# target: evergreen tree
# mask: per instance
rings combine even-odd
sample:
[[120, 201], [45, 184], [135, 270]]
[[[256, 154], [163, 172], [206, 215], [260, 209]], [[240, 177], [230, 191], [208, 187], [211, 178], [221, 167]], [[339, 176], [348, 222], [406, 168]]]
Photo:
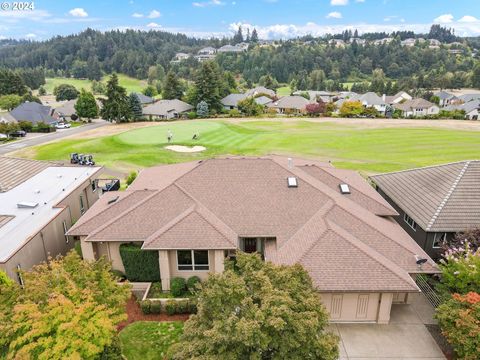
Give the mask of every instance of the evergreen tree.
[[107, 88], [106, 93], [107, 99], [102, 99], [103, 107], [101, 111], [101, 115], [104, 119], [109, 121], [124, 122], [129, 121], [131, 115], [128, 97], [126, 93], [126, 89], [118, 85], [118, 76], [115, 74], [113, 74], [107, 83]]
[[53, 92], [56, 97], [56, 100], [59, 101], [72, 100], [77, 98], [79, 94], [78, 90], [72, 85], [68, 84], [61, 84], [55, 87]]
[[207, 117], [209, 114], [209, 107], [206, 101], [201, 101], [197, 104], [196, 111], [198, 116], [201, 117]]
[[255, 43], [257, 43], [259, 39], [258, 38], [258, 34], [256, 28], [254, 28], [251, 35], [250, 42]]
[[100, 81], [102, 77], [102, 73], [98, 59], [96, 56], [92, 56], [88, 59], [87, 66], [87, 77], [89, 80], [93, 80]]
[[38, 95], [41, 96], [42, 96], [46, 95], [46, 91], [44, 87], [42, 86], [41, 85], [38, 91]]
[[130, 110], [132, 114], [132, 119], [137, 120], [141, 118], [143, 114], [142, 110], [142, 106], [139, 98], [137, 94], [133, 93], [132, 92], [129, 96], [129, 104]]
[[162, 94], [163, 99], [178, 99], [182, 97], [183, 93], [182, 85], [181, 84], [178, 78], [175, 73], [171, 70], [167, 73], [167, 75], [165, 79], [163, 87]]
[[233, 37], [233, 44], [237, 44], [242, 42], [244, 41], [243, 37], [242, 28], [240, 25], [238, 28], [238, 30]]
[[245, 42], [249, 43], [251, 41], [250, 34], [250, 30], [251, 29], [247, 28], [247, 33], [246, 37]]
[[473, 68], [472, 79], [471, 81], [474, 88], [480, 89], [480, 62], [477, 62], [474, 66]]
[[87, 92], [86, 90], [82, 89], [79, 96], [77, 101], [74, 107], [77, 115], [81, 118], [85, 118], [89, 119], [96, 118], [99, 110], [95, 98], [91, 92]]
[[21, 77], [16, 73], [11, 70], [7, 69], [0, 69], [0, 95], [7, 95], [12, 94], [23, 95], [27, 93], [27, 88], [24, 83]]
[[222, 83], [220, 75], [220, 71], [217, 63], [212, 61], [207, 61], [202, 63], [201, 68], [197, 72], [195, 82], [195, 92], [196, 98], [194, 103], [197, 104], [203, 101], [207, 102], [209, 110], [220, 111], [222, 107], [220, 101], [221, 97], [221, 91]]

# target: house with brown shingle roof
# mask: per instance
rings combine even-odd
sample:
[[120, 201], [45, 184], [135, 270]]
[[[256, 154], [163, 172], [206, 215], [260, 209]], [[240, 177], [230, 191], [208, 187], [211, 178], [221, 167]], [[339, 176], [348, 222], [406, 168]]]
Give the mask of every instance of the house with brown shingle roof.
[[400, 110], [404, 117], [420, 117], [439, 114], [440, 108], [435, 104], [428, 101], [422, 98], [416, 98], [414, 99], [408, 100], [402, 103], [394, 104], [394, 108]]
[[480, 193], [479, 189], [480, 177], [480, 161], [472, 160], [414, 169], [377, 175], [370, 178], [376, 185], [378, 191], [398, 213], [394, 218], [410, 235], [427, 254], [436, 259], [440, 256], [443, 242], [450, 240], [456, 233], [480, 226]]
[[[408, 301], [408, 294], [420, 291], [414, 280], [415, 273], [438, 273], [436, 265], [405, 231], [391, 218], [398, 213], [355, 171], [336, 169], [329, 164], [314, 161], [273, 156], [261, 158], [223, 158], [161, 166], [145, 169], [125, 192], [105, 195], [71, 228], [67, 235], [79, 237], [84, 257], [91, 260], [105, 255], [117, 270], [125, 271], [118, 249], [122, 243], [139, 243], [144, 251], [158, 251], [162, 289], [168, 292], [171, 278], [196, 276], [205, 279], [209, 273], [223, 272], [225, 258], [236, 255], [234, 251], [259, 252], [265, 260], [278, 264], [301, 264], [310, 274], [317, 290], [334, 321], [389, 323], [391, 303]], [[416, 265], [419, 258], [428, 261], [422, 265]]]

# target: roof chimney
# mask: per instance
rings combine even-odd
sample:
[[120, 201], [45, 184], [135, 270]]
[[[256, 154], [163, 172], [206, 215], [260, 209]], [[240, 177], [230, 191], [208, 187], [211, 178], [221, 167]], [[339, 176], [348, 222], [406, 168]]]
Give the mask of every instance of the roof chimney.
[[288, 160], [288, 168], [292, 169], [293, 167], [293, 162], [292, 158], [289, 157]]
[[382, 101], [385, 102], [386, 100], [386, 94], [383, 94], [382, 97]]

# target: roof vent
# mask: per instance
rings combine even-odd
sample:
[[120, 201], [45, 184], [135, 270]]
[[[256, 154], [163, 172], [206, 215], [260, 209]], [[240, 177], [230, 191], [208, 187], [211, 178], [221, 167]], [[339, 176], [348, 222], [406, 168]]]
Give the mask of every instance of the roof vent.
[[34, 208], [38, 206], [38, 203], [36, 202], [30, 202], [25, 201], [17, 203], [17, 207], [20, 208]]
[[107, 203], [107, 204], [111, 204], [116, 202], [118, 200], [119, 196], [118, 196], [114, 198], [109, 200]]
[[348, 184], [343, 183], [341, 184], [340, 185], [340, 190], [342, 194], [350, 194], [351, 192]]
[[297, 178], [295, 177], [288, 177], [287, 179], [287, 183], [289, 188], [294, 188], [298, 187], [298, 185]]
[[57, 177], [57, 178], [61, 178], [64, 176], [62, 174], [58, 174]]
[[40, 193], [40, 189], [35, 189], [34, 192], [35, 194], [39, 194]]
[[293, 167], [293, 162], [292, 158], [289, 157], [288, 160], [288, 168], [292, 169]]

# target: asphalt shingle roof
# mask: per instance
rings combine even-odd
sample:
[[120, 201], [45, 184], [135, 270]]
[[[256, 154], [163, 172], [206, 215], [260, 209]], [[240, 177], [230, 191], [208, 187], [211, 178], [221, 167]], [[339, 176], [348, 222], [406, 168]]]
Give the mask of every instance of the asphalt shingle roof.
[[373, 176], [372, 179], [384, 193], [388, 196], [418, 224], [422, 229], [432, 232], [454, 232], [463, 231], [469, 228], [480, 226], [480, 161], [474, 160], [447, 164]]
[[[355, 172], [335, 169], [330, 165], [295, 158], [294, 165], [289, 165], [286, 158], [272, 156], [267, 158], [246, 158], [218, 159], [155, 167], [142, 171], [132, 185], [114, 203], [101, 199], [69, 230], [69, 235], [84, 235], [87, 241], [143, 241], [143, 249], [235, 249], [240, 237], [266, 237], [265, 260], [283, 264], [299, 263], [307, 267], [319, 291], [418, 291], [408, 273], [425, 272], [437, 272], [435, 265], [407, 233], [388, 216], [396, 214], [395, 210]], [[421, 269], [416, 266], [415, 254], [430, 260]], [[339, 188], [341, 182], [350, 185], [351, 195], [341, 194]], [[287, 177], [297, 177], [298, 187], [292, 188], [287, 187]]]
[[24, 102], [11, 111], [9, 114], [18, 121], [28, 121], [34, 124], [39, 122], [43, 122], [49, 124], [57, 121], [51, 115], [50, 117], [51, 107], [42, 105], [35, 102]]

